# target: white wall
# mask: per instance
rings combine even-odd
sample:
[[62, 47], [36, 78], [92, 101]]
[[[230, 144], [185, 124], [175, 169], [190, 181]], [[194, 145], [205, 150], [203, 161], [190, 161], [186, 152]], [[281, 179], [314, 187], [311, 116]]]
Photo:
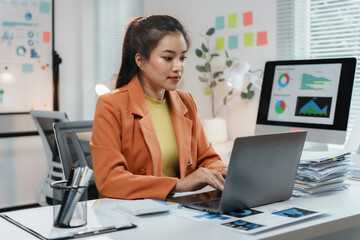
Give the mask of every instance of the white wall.
[[[181, 21], [186, 26], [192, 40], [192, 44], [187, 61], [187, 68], [180, 88], [184, 89], [192, 94], [197, 102], [199, 113], [201, 118], [208, 118], [211, 116], [210, 103], [210, 98], [202, 93], [204, 86], [205, 85], [198, 80], [199, 72], [195, 69], [195, 65], [205, 63], [194, 54], [195, 49], [200, 47], [203, 39], [200, 35], [205, 33], [209, 28], [214, 26], [215, 17], [220, 16], [226, 16], [229, 14], [238, 13], [238, 24], [242, 25], [242, 14], [249, 11], [253, 11], [253, 25], [247, 27], [239, 26], [234, 29], [218, 31], [232, 31], [238, 34], [241, 42], [242, 33], [249, 32], [253, 32], [265, 30], [268, 32], [268, 45], [256, 47], [244, 47], [240, 45], [239, 49], [235, 50], [229, 50], [230, 57], [235, 57], [242, 61], [246, 61], [250, 63], [252, 70], [263, 68], [266, 61], [276, 59], [276, 0], [251, 0], [253, 1], [225, 0], [220, 1], [212, 0], [183, 0], [180, 2], [165, 0], [145, 0], [144, 10], [146, 15], [153, 14], [167, 14], [175, 17]], [[227, 119], [229, 138], [233, 139], [239, 136], [251, 135], [254, 133], [259, 97], [259, 91], [256, 91], [254, 99], [248, 100], [242, 100], [238, 97], [234, 98], [221, 115]], [[221, 97], [217, 101], [221, 103], [223, 95], [220, 92]]]

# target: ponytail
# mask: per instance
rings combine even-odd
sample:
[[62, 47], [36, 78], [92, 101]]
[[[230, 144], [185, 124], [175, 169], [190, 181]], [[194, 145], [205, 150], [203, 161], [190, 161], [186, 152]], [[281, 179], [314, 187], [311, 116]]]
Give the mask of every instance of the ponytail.
[[142, 17], [138, 17], [131, 22], [129, 24], [124, 38], [122, 50], [122, 60], [120, 69], [119, 73], [117, 77], [116, 86], [114, 87], [119, 88], [128, 84], [136, 73], [138, 72], [138, 67], [135, 61], [135, 57], [136, 53], [134, 48], [132, 48], [131, 43], [131, 36], [135, 27], [136, 22]]

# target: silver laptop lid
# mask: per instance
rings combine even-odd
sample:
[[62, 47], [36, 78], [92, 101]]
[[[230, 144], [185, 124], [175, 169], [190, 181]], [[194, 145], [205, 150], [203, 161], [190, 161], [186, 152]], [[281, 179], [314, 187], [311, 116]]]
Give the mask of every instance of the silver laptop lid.
[[237, 138], [234, 143], [227, 174], [226, 181], [221, 200], [220, 207], [220, 212], [229, 212], [243, 208], [247, 208], [285, 200], [291, 197], [297, 171], [306, 135], [306, 131], [299, 131], [297, 132], [278, 133]]

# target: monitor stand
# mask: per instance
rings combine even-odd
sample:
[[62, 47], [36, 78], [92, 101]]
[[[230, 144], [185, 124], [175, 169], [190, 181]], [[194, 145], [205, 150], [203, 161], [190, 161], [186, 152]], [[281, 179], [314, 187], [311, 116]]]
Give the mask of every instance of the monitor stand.
[[310, 142], [306, 141], [304, 145], [303, 151], [312, 151], [316, 152], [329, 151], [328, 145], [325, 143]]

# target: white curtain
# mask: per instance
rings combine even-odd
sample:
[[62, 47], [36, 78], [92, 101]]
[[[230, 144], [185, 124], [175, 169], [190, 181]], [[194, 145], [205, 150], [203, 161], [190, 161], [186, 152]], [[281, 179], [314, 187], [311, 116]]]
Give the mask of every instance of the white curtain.
[[98, 0], [95, 2], [96, 30], [96, 49], [95, 47], [96, 55], [96, 83], [110, 81], [115, 73], [117, 75], [120, 65], [122, 50], [122, 44], [127, 25], [133, 17], [143, 16], [143, 0]]

